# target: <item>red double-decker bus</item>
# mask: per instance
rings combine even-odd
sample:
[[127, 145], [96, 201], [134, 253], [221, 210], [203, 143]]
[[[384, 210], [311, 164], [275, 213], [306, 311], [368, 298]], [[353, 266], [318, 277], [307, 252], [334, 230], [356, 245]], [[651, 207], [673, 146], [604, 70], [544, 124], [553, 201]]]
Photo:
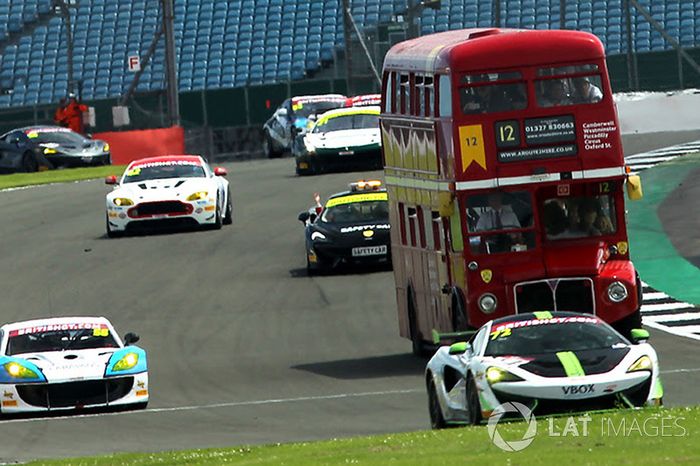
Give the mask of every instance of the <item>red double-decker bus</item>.
[[642, 196], [638, 178], [626, 173], [617, 117], [601, 41], [584, 31], [473, 29], [433, 34], [397, 44], [388, 53], [384, 61], [381, 122], [386, 182], [391, 205], [392, 249], [400, 333], [413, 341], [414, 352], [422, 353], [433, 329], [446, 332], [476, 328], [491, 319], [514, 313], [542, 310], [564, 310], [593, 313], [625, 333], [640, 326], [641, 285], [630, 258], [625, 220], [624, 187], [632, 199]]

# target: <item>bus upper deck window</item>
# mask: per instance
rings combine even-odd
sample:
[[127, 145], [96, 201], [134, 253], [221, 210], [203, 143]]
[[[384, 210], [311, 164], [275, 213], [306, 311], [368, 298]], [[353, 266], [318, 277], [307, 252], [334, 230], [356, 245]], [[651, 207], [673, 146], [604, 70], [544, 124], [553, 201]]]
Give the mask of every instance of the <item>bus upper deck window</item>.
[[450, 81], [450, 77], [447, 75], [439, 75], [439, 116], [444, 117], [452, 117], [452, 93]]

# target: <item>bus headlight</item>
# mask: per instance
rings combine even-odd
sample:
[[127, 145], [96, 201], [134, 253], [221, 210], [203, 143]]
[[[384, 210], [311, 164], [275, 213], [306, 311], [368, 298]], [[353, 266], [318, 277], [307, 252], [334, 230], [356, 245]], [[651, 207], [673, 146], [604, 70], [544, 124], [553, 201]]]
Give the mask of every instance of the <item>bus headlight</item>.
[[496, 310], [497, 306], [497, 298], [493, 294], [487, 293], [481, 296], [478, 301], [478, 304], [481, 311], [486, 314], [491, 314]]
[[619, 303], [625, 300], [628, 296], [628, 291], [624, 284], [618, 281], [615, 281], [608, 286], [607, 290], [608, 298], [614, 303]]

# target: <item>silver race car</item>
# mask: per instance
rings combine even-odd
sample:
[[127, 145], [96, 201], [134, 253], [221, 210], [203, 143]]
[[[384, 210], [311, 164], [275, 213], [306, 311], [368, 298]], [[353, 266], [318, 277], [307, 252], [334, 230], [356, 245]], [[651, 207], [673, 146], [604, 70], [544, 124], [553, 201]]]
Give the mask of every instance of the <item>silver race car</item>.
[[[623, 407], [636, 407], [661, 404], [663, 394], [656, 352], [646, 341], [649, 335], [644, 329], [632, 330], [632, 343], [594, 315], [563, 312], [536, 312], [509, 316], [491, 321], [472, 334], [471, 340], [440, 347], [427, 365], [426, 378], [432, 428], [441, 428], [451, 424], [479, 424], [503, 403], [518, 402], [529, 408], [535, 415]], [[434, 340], [459, 338], [465, 334], [435, 334]]]

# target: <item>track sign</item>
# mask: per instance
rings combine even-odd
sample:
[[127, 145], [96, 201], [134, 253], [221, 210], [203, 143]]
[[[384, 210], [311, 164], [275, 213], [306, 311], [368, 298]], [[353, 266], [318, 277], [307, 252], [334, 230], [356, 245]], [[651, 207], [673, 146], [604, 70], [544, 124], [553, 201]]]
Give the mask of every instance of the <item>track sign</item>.
[[140, 57], [137, 55], [130, 55], [132, 56], [128, 56], [127, 62], [129, 71], [131, 72], [135, 72], [140, 71], [141, 67], [140, 66]]

